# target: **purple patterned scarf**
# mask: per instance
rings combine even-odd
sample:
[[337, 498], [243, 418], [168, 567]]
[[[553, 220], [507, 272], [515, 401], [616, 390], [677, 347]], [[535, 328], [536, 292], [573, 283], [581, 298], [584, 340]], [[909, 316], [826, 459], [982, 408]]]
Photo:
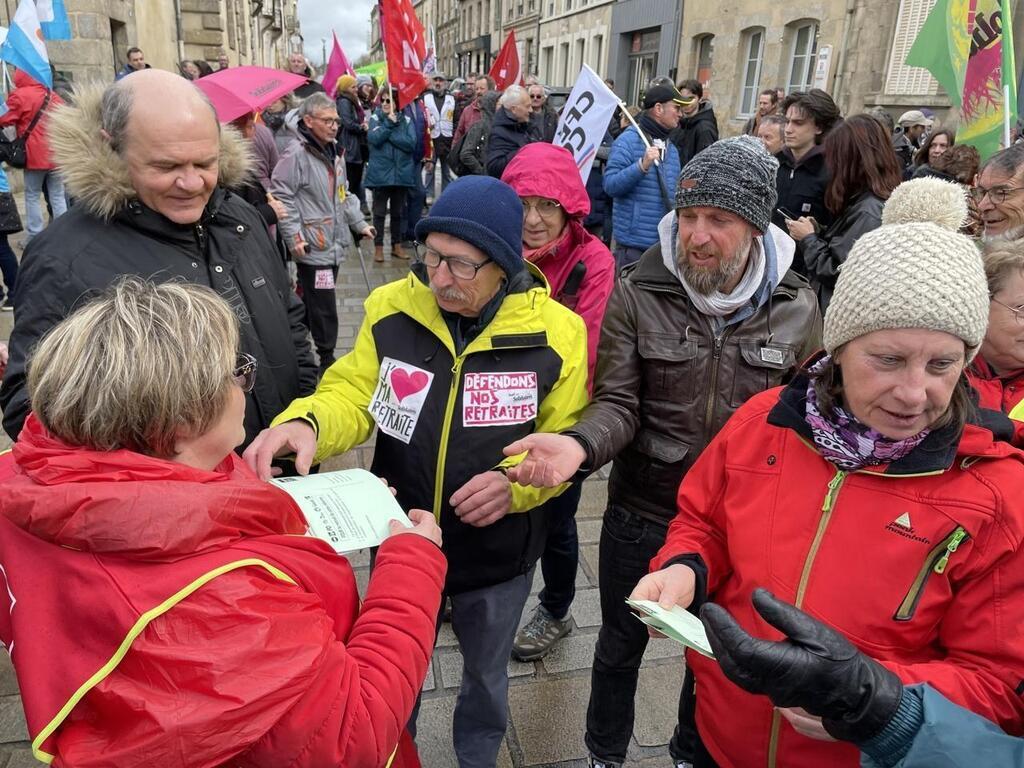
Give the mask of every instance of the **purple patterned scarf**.
[[926, 438], [930, 430], [926, 429], [914, 436], [900, 440], [893, 440], [858, 421], [854, 416], [837, 405], [833, 407], [834, 415], [831, 420], [819, 411], [816, 391], [814, 387], [814, 378], [827, 364], [831, 357], [826, 355], [808, 370], [812, 377], [807, 387], [805, 420], [812, 430], [814, 444], [825, 459], [841, 470], [854, 471], [864, 467], [894, 462], [908, 455]]

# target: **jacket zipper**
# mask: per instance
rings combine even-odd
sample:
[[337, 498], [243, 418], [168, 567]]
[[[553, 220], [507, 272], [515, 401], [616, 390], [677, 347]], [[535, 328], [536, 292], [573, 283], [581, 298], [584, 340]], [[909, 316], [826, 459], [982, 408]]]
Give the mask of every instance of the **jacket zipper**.
[[908, 621], [912, 619], [930, 576], [933, 572], [939, 574], [944, 573], [951, 555], [956, 552], [962, 542], [969, 539], [969, 535], [962, 526], [958, 526], [928, 553], [924, 563], [899, 606], [893, 618], [897, 621]]
[[[828, 488], [821, 509], [821, 514], [816, 532], [805, 560], [798, 586], [795, 602], [797, 608], [801, 608], [811, 571], [838, 497], [839, 492], [848, 474], [846, 471], [837, 470], [835, 475], [828, 484]], [[768, 768], [776, 768], [776, 764], [779, 734], [782, 716], [777, 708], [773, 712], [767, 762]]]
[[442, 505], [443, 483], [445, 469], [447, 448], [454, 408], [464, 356], [456, 357], [451, 370], [452, 378], [442, 426], [435, 473], [434, 515], [440, 525]]
[[719, 335], [715, 335], [712, 351], [713, 355], [712, 366], [705, 411], [705, 428], [706, 442], [710, 442], [712, 437], [711, 430], [712, 426], [711, 422], [714, 409], [714, 402], [717, 391], [717, 384], [722, 352], [726, 341], [734, 330], [734, 326], [729, 326]]

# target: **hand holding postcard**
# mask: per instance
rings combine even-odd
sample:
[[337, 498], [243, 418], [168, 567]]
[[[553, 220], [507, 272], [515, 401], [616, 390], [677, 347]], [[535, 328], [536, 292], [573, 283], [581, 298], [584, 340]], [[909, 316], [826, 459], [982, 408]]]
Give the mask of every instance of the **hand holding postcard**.
[[636, 617], [644, 623], [673, 640], [710, 658], [714, 657], [704, 626], [698, 617], [676, 605], [670, 610], [663, 609], [657, 602], [645, 600], [635, 600], [627, 599], [626, 603], [641, 614]]
[[305, 517], [309, 526], [307, 534], [325, 540], [339, 553], [347, 553], [379, 545], [389, 534], [389, 524], [394, 519], [409, 528], [413, 525], [395, 499], [390, 490], [378, 477], [363, 469], [351, 469], [299, 477], [278, 478], [271, 481], [293, 498]]

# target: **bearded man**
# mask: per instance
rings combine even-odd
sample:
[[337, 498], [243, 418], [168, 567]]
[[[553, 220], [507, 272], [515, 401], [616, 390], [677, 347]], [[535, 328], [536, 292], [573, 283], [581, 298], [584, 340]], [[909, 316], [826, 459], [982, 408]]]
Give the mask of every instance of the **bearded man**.
[[[508, 456], [529, 452], [526, 459], [507, 473], [514, 482], [544, 486], [558, 483], [613, 461], [600, 543], [599, 576], [602, 622], [595, 652], [586, 736], [592, 766], [621, 766], [633, 728], [633, 703], [640, 664], [648, 639], [647, 628], [633, 617], [624, 601], [664, 541], [668, 525], [676, 513], [676, 495], [683, 476], [737, 408], [758, 392], [781, 384], [821, 343], [821, 317], [813, 293], [804, 279], [789, 269], [795, 249], [792, 239], [769, 221], [776, 204], [777, 161], [756, 138], [746, 136], [715, 142], [689, 162], [680, 173], [673, 210], [659, 224], [660, 240], [622, 273], [608, 303], [599, 347], [593, 398], [579, 423], [557, 435], [535, 433], [505, 448]], [[675, 765], [693, 762], [693, 679], [688, 675], [680, 700], [679, 724], [668, 748]]]

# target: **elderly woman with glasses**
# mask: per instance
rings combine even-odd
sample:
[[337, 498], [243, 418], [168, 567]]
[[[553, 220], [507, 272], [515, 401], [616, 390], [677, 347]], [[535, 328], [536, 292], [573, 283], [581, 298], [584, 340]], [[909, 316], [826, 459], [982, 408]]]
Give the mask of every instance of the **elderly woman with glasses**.
[[383, 240], [385, 219], [390, 211], [391, 241], [391, 257], [406, 260], [410, 256], [402, 248], [404, 229], [403, 216], [408, 192], [419, 183], [418, 164], [412, 160], [417, 138], [414, 122], [398, 108], [398, 91], [383, 91], [380, 106], [371, 114], [367, 137], [369, 152], [363, 185], [373, 192], [372, 209], [374, 226], [376, 232], [374, 262], [384, 262]]
[[[520, 150], [505, 168], [502, 178], [521, 198], [524, 212], [522, 241], [524, 258], [538, 267], [550, 284], [551, 296], [581, 316], [587, 328], [589, 383], [592, 387], [602, 320], [614, 284], [615, 266], [611, 253], [601, 240], [587, 231], [581, 222], [590, 213], [590, 200], [572, 154], [564, 148], [547, 143], [532, 143]], [[581, 493], [581, 483], [576, 483], [560, 496], [547, 503], [548, 532], [541, 564], [545, 582], [539, 605], [531, 621], [517, 634], [512, 654], [522, 661], [536, 660], [547, 654], [558, 639], [569, 632], [571, 620], [569, 611], [575, 592], [575, 577], [578, 561], [578, 543], [575, 516]], [[541, 86], [531, 86], [531, 93]]]
[[980, 406], [1007, 413], [1013, 421], [1015, 445], [1024, 446], [1024, 243], [1016, 241], [989, 246], [983, 255], [990, 300], [988, 324], [984, 341], [968, 372], [971, 383], [978, 392]]
[[[118, 283], [55, 327], [40, 343], [27, 371], [33, 411], [12, 451], [0, 458], [0, 559], [5, 585], [0, 591], [0, 635], [17, 673], [34, 756], [60, 766], [140, 765], [169, 766], [384, 766], [402, 741], [411, 761], [416, 753], [403, 733], [431, 654], [445, 566], [438, 527], [429, 513], [413, 511], [409, 530], [394, 522], [391, 536], [382, 543], [362, 607], [351, 567], [324, 542], [304, 536], [306, 521], [289, 495], [257, 477], [232, 451], [243, 439], [244, 394], [257, 376], [255, 359], [237, 355], [239, 324], [229, 305], [204, 286], [170, 283], [158, 286], [132, 278]], [[419, 765], [400, 756], [391, 765]]]

